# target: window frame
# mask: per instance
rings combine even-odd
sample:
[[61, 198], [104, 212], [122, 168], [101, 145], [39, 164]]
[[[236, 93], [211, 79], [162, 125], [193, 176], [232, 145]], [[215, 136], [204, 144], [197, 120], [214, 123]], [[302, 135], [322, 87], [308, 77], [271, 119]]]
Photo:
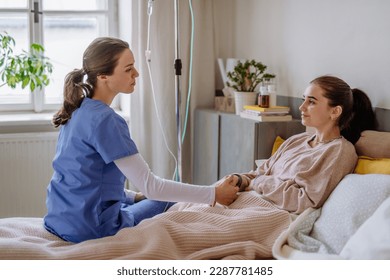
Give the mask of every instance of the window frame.
[[[27, 14], [28, 28], [27, 26], [28, 38], [28, 45], [34, 43], [41, 44], [44, 48], [43, 36], [44, 32], [43, 23], [43, 16], [67, 16], [76, 14], [79, 15], [106, 15], [108, 20], [107, 35], [115, 37], [118, 35], [119, 24], [118, 15], [118, 0], [107, 0], [107, 9], [91, 10], [43, 10], [42, 0], [27, 0], [28, 8], [8, 8], [0, 9], [0, 15], [6, 15], [12, 13], [23, 13]], [[21, 104], [12, 103], [8, 104], [0, 104], [0, 113], [11, 113], [15, 112], [22, 113], [29, 113], [33, 112], [37, 113], [47, 111], [53, 111], [58, 110], [61, 105], [60, 103], [52, 104], [45, 104], [44, 91], [45, 93], [45, 86], [41, 89], [37, 88], [33, 92], [29, 91], [30, 102]], [[34, 22], [34, 14], [33, 9], [36, 2], [38, 4], [40, 13], [38, 22]], [[120, 105], [120, 100], [115, 99], [112, 105], [113, 108], [119, 109]]]

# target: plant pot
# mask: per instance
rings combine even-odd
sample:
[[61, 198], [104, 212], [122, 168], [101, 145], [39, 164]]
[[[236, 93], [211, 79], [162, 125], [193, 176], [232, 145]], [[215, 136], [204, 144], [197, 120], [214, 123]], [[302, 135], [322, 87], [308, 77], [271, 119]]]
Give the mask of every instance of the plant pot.
[[258, 93], [259, 92], [242, 92], [234, 91], [235, 105], [235, 111], [236, 115], [240, 115], [240, 112], [244, 110], [244, 106], [247, 105], [254, 105], [256, 104], [256, 100]]

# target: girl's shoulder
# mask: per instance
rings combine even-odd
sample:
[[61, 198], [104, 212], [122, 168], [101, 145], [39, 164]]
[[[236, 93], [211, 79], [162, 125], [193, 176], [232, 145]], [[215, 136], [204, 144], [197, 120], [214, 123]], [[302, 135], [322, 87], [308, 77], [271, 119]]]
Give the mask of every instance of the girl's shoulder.
[[343, 150], [346, 151], [350, 152], [351, 153], [355, 153], [356, 155], [356, 150], [354, 144], [352, 143], [348, 140], [342, 136], [340, 140], [342, 144], [341, 145]]
[[349, 141], [343, 137], [340, 137], [342, 138], [330, 142], [323, 145], [319, 148], [324, 155], [329, 156], [331, 155], [335, 157], [343, 158], [345, 161], [348, 157], [348, 159], [355, 160], [357, 157], [356, 151], [354, 145]]

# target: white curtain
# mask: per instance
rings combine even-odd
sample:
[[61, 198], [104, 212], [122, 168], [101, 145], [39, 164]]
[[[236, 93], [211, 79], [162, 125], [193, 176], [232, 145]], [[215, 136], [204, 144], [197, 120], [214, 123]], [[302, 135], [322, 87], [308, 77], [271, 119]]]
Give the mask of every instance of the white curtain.
[[[120, 18], [120, 36], [129, 41], [136, 60], [136, 66], [140, 74], [135, 91], [130, 98], [130, 128], [131, 134], [141, 153], [155, 174], [168, 179], [172, 178], [175, 170], [175, 162], [165, 145], [154, 106], [151, 83], [145, 58], [145, 51], [147, 47], [147, 33], [148, 19], [147, 10], [148, 0], [136, 0], [130, 1], [122, 0], [120, 4], [119, 14]], [[154, 0], [153, 5], [153, 12], [151, 18], [150, 37], [151, 59], [151, 68], [157, 107], [169, 149], [177, 156], [177, 140], [175, 92], [175, 74], [173, 65], [175, 56], [174, 0]], [[224, 6], [225, 0], [193, 0], [193, 12], [195, 17], [192, 84], [190, 110], [184, 142], [182, 146], [182, 182], [191, 182], [192, 158], [192, 140], [191, 122], [193, 118], [194, 108], [201, 106], [213, 107], [215, 88], [216, 47], [214, 34], [217, 29], [214, 16], [217, 4]], [[181, 118], [184, 126], [189, 79], [191, 20], [189, 5], [189, 1], [179, 0], [179, 8], [180, 57], [183, 65], [180, 85], [181, 97]], [[132, 26], [131, 30], [125, 26]]]

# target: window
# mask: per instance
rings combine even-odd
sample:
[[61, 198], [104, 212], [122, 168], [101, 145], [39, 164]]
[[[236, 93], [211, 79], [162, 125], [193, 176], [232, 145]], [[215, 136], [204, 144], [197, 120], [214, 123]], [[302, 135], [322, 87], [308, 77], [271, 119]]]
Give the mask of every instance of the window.
[[66, 74], [76, 68], [81, 68], [82, 54], [89, 43], [95, 38], [101, 36], [117, 36], [117, 25], [116, 14], [117, 1], [105, 0], [0, 0], [0, 31], [5, 31], [15, 39], [16, 43], [15, 52], [19, 54], [21, 50], [28, 50], [29, 45], [33, 42], [43, 45], [45, 49], [45, 56], [49, 57], [53, 65], [53, 71], [49, 85], [42, 90], [37, 89], [32, 93], [26, 88], [11, 89], [6, 86], [0, 87], [0, 111], [32, 111], [39, 112], [45, 110], [57, 110], [62, 102], [62, 96], [63, 82]]

